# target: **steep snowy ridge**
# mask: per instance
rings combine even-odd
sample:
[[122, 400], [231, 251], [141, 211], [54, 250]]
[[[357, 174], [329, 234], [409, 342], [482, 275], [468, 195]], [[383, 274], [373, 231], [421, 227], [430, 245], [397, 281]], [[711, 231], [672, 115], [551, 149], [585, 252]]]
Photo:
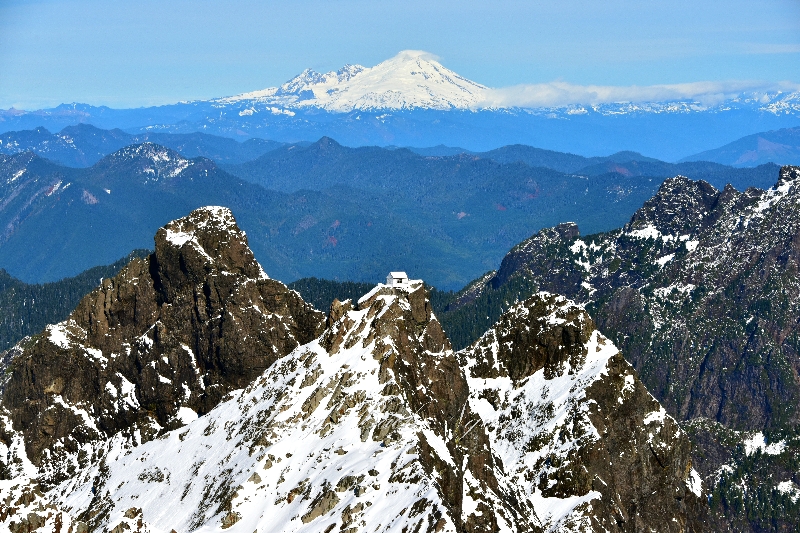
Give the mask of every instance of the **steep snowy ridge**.
[[597, 331], [585, 311], [565, 298], [547, 293], [540, 293], [510, 309], [477, 343], [460, 353], [470, 385], [470, 404], [488, 427], [492, 448], [503, 466], [501, 484], [517, 489], [516, 497], [532, 506], [547, 531], [588, 530], [634, 530], [685, 531], [695, 527], [683, 513], [697, 514], [703, 490], [696, 473], [691, 468], [688, 442], [676, 423], [644, 388], [635, 372], [612, 343]]
[[[443, 510], [444, 504], [420, 464], [416, 447], [419, 432], [439, 440], [427, 423], [398, 404], [397, 397], [381, 394], [392, 385], [378, 382], [380, 365], [363, 345], [365, 331], [352, 340], [355, 347], [330, 354], [316, 341], [277, 362], [265, 375], [188, 428], [142, 446], [127, 455], [120, 450], [107, 456], [108, 476], [99, 490], [107, 490], [113, 507], [107, 518], [109, 527], [121, 521], [127, 508], [138, 507], [153, 531], [215, 530], [229, 524], [233, 531], [324, 531], [331, 524], [399, 531], [415, 518], [427, 528], [438, 525], [455, 530]], [[91, 503], [91, 477], [82, 488], [69, 487], [69, 495], [81, 495], [64, 502], [71, 509], [87, 509]], [[367, 310], [347, 316], [362, 323]], [[174, 493], [181, 492], [181, 501], [175, 501]], [[183, 460], [175, 465], [175, 453]], [[452, 462], [448, 451], [445, 460]]]
[[[655, 339], [666, 338], [685, 330], [688, 319], [700, 319], [705, 326], [716, 323], [703, 342], [712, 345], [712, 331], [722, 327], [720, 323], [702, 314], [695, 316], [677, 311], [739, 293], [746, 304], [728, 310], [724, 322], [739, 331], [743, 340], [750, 325], [740, 320], [755, 316], [765, 285], [771, 292], [780, 287], [782, 316], [800, 316], [800, 284], [790, 273], [797, 271], [800, 260], [795, 237], [800, 228], [800, 170], [796, 167], [782, 167], [777, 184], [770, 190], [750, 189], [740, 192], [729, 186], [720, 191], [707, 183], [678, 176], [665, 180], [656, 195], [634, 214], [629, 224], [620, 229], [590, 237], [579, 237], [578, 227], [571, 223], [540, 232], [511, 250], [502, 263], [498, 272], [483, 283], [483, 289], [473, 288], [473, 299], [490, 287], [498, 288], [513, 278], [526, 277], [544, 289], [562, 292], [587, 306], [612, 304], [624, 307], [629, 313], [645, 313]], [[671, 386], [677, 394], [674, 407], [680, 406], [682, 416], [723, 417], [726, 423], [745, 425], [742, 429], [758, 428], [770, 415], [743, 414], [730, 397], [709, 396], [722, 404], [709, 403], [709, 397], [689, 393], [693, 379], [675, 381]], [[687, 359], [682, 372], [701, 372], [704, 359], [696, 355]], [[620, 308], [613, 311], [597, 309], [601, 316], [617, 327]], [[751, 401], [754, 390], [742, 389], [742, 401]], [[545, 265], [559, 276], [551, 276], [541, 268]], [[776, 333], [778, 339], [786, 339], [786, 332]], [[787, 419], [796, 419], [796, 414], [786, 412]], [[677, 398], [695, 398], [688, 403]]]
[[278, 282], [268, 279], [253, 258], [228, 209], [205, 207], [160, 229], [156, 236], [156, 252], [146, 261], [137, 261], [84, 299], [71, 318], [13, 349], [0, 399], [0, 529], [17, 532], [168, 531], [410, 531], [699, 531], [703, 507], [702, 489], [691, 469], [688, 440], [644, 388], [612, 343], [599, 334], [585, 311], [564, 298], [543, 293], [514, 307], [474, 346], [455, 354], [419, 281], [400, 286], [379, 285], [355, 303], [334, 301], [326, 321]]
[[[338, 322], [336, 331], [302, 347], [278, 362], [246, 390], [238, 391], [203, 418], [178, 431], [129, 451], [113, 448], [105, 459], [106, 472], [99, 484], [93, 471], [80, 487], [72, 480], [54, 490], [70, 495], [61, 502], [67, 508], [82, 511], [92, 506], [92, 486], [111, 506], [104, 528], [120, 523], [128, 509], [138, 507], [148, 527], [155, 531], [215, 530], [228, 526], [234, 531], [323, 531], [336, 524], [340, 529], [396, 531], [421, 524], [424, 530], [457, 531], [446, 502], [439, 493], [441, 477], [426, 464], [425, 454], [434, 456], [434, 460], [456, 467], [456, 459], [448, 448], [449, 437], [433, 422], [407, 408], [390, 364], [399, 355], [394, 336], [402, 331], [393, 323], [412, 308], [403, 290], [375, 298], [366, 309], [347, 311]], [[369, 324], [377, 323], [394, 331], [383, 337]], [[182, 458], [179, 464], [173, 461], [176, 453]]]

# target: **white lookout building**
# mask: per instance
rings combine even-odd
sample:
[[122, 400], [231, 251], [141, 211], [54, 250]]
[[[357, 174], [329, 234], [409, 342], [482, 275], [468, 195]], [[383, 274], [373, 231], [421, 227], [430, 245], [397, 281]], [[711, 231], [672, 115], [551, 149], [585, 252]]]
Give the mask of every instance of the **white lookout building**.
[[386, 279], [386, 285], [391, 286], [406, 286], [410, 283], [407, 274], [404, 272], [390, 272]]

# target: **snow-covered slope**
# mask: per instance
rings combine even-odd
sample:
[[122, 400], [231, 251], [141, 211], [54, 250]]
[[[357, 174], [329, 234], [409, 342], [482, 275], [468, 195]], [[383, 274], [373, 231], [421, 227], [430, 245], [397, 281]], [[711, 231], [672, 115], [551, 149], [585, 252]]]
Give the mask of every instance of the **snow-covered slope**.
[[100, 160], [97, 165], [101, 172], [108, 172], [122, 166], [129, 172], [131, 168], [135, 168], [137, 173], [145, 178], [145, 182], [154, 182], [160, 180], [167, 180], [179, 176], [182, 172], [195, 163], [175, 151], [153, 143], [147, 142], [140, 144], [134, 144], [127, 146]]
[[[421, 281], [398, 287], [379, 285], [356, 303], [334, 301], [323, 334], [300, 344], [301, 331], [314, 331], [319, 317], [259, 270], [227, 210], [207, 207], [160, 230], [150, 268], [153, 286], [140, 264], [89, 295], [68, 322], [16, 347], [5, 370], [0, 416], [0, 530], [84, 533], [88, 531], [233, 531], [248, 532], [417, 531], [698, 531], [703, 491], [690, 467], [688, 440], [648, 393], [614, 346], [597, 332], [585, 311], [562, 297], [542, 293], [514, 307], [473, 347], [455, 354], [430, 305]], [[150, 290], [160, 293], [158, 308], [146, 302]], [[252, 378], [245, 380], [234, 363], [240, 358]], [[130, 326], [137, 304], [144, 307], [141, 320]], [[102, 399], [80, 399], [88, 390]], [[263, 346], [253, 354], [253, 342]]]
[[249, 101], [280, 104], [293, 107], [317, 107], [336, 112], [346, 112], [354, 110], [399, 109], [423, 108], [444, 110], [474, 108], [484, 100], [487, 88], [469, 80], [444, 67], [429, 54], [419, 51], [406, 50], [370, 69], [357, 65], [347, 65], [338, 71], [321, 74], [308, 69], [279, 88], [267, 89], [218, 100], [222, 104]]
[[[442, 427], [436, 417], [429, 417], [424, 403], [412, 410], [394, 364], [406, 354], [402, 341], [424, 342], [441, 351], [429, 355], [431, 379], [417, 385], [427, 394], [427, 388], [447, 389], [440, 381], [449, 377], [443, 370], [454, 360], [440, 336], [403, 332], [420, 284], [410, 290], [381, 288], [360, 310], [348, 310], [323, 337], [300, 348], [277, 363], [245, 390], [236, 392], [206, 416], [157, 440], [132, 448], [119, 439], [108, 444], [104, 463], [56, 487], [53, 492], [67, 495], [56, 500], [61, 507], [82, 511], [97, 507], [95, 493], [106, 502], [105, 528], [119, 524], [128, 509], [138, 508], [150, 531], [211, 531], [229, 527], [234, 531], [326, 531], [334, 524], [338, 529], [398, 531], [421, 525], [424, 530], [456, 531], [461, 517], [452, 515], [454, 502], [441, 493], [452, 472], [437, 473], [434, 463], [457, 471], [467, 466], [468, 459], [452, 445], [452, 428]], [[486, 484], [474, 483], [474, 489], [494, 508], [502, 509], [503, 503], [487, 494]], [[432, 394], [430, 399], [436, 403], [454, 399]], [[435, 405], [434, 410], [446, 409], [447, 405]]]

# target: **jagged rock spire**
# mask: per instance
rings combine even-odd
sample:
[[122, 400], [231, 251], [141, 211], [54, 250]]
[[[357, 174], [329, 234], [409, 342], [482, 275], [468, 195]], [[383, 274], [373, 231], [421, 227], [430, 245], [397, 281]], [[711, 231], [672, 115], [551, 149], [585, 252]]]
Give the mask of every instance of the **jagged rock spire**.
[[11, 361], [1, 406], [10, 419], [5, 432], [18, 431], [24, 435], [28, 457], [37, 465], [46, 459], [45, 451], [57, 445], [69, 448], [137, 429], [145, 441], [166, 429], [174, 428], [212, 409], [232, 389], [244, 387], [280, 357], [322, 332], [324, 317], [281, 283], [269, 279], [255, 260], [244, 236], [227, 208], [208, 207], [195, 210], [187, 217], [172, 222], [156, 233], [155, 252], [147, 259], [137, 259], [85, 297], [66, 321], [49, 327], [22, 347], [22, 353]]

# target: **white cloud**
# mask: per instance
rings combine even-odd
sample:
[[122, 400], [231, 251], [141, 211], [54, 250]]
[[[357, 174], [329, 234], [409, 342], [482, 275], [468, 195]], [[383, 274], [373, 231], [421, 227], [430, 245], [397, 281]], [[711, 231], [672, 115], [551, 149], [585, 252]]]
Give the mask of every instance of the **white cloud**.
[[484, 107], [553, 107], [574, 104], [590, 105], [607, 103], [636, 102], [696, 101], [704, 105], [711, 105], [746, 94], [774, 92], [778, 91], [789, 92], [800, 90], [800, 84], [789, 82], [772, 83], [753, 81], [703, 82], [641, 86], [634, 85], [629, 86], [578, 85], [560, 81], [538, 84], [526, 84], [487, 90]]

